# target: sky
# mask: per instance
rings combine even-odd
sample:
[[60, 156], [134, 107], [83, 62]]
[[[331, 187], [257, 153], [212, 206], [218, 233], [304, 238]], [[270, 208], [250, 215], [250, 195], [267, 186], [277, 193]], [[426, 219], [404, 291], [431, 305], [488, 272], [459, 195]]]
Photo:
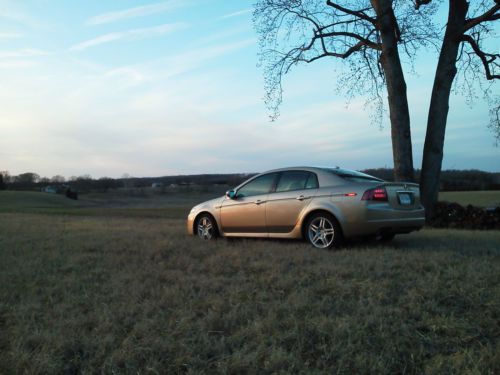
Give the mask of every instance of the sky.
[[[393, 167], [389, 123], [387, 117], [380, 127], [370, 120], [371, 112], [364, 109], [364, 98], [357, 98], [348, 103], [336, 90], [335, 72], [330, 61], [324, 60], [294, 69], [284, 80], [284, 101], [277, 121], [271, 122], [263, 100], [264, 84], [262, 68], [258, 66], [258, 38], [252, 23], [253, 0], [145, 0], [0, 0], [0, 169], [15, 175], [26, 172], [35, 172], [42, 176], [62, 175], [66, 177], [89, 174], [93, 177], [119, 177], [125, 174], [138, 177], [207, 173], [249, 173], [296, 165], [339, 166], [352, 169]], [[469, 106], [463, 97], [454, 95], [451, 99], [445, 146], [444, 169], [477, 169], [500, 172], [500, 149], [487, 125], [489, 120], [487, 105], [479, 99]], [[435, 67], [436, 55], [418, 61], [416, 74], [407, 74], [415, 167], [420, 169], [427, 112]]]

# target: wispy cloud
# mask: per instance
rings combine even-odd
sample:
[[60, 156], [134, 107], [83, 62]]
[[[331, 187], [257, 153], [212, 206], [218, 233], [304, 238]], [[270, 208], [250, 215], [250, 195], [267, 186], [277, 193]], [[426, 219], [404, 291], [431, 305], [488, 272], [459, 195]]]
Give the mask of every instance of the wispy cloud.
[[226, 40], [231, 38], [239, 34], [244, 33], [248, 33], [252, 31], [252, 26], [246, 23], [228, 29], [224, 29], [223, 31], [205, 35], [199, 36], [201, 37], [195, 41], [201, 45], [206, 45], [213, 42], [222, 40]]
[[231, 43], [217, 44], [180, 53], [163, 59], [163, 67], [168, 66], [169, 68], [164, 70], [164, 73], [158, 74], [162, 78], [170, 78], [188, 72], [201, 66], [207, 61], [218, 58], [221, 56], [232, 53], [243, 48], [247, 47], [256, 43], [255, 38], [250, 38]]
[[8, 51], [0, 52], [0, 59], [7, 59], [28, 58], [37, 57], [49, 55], [49, 53], [48, 52], [36, 49], [19, 49], [21, 50]]
[[240, 16], [252, 12], [252, 9], [248, 8], [250, 9], [245, 9], [235, 12], [227, 14], [224, 15], [219, 18], [221, 19], [225, 19]]
[[19, 38], [23, 36], [24, 35], [20, 33], [4, 32], [0, 32], [0, 40], [5, 39], [10, 39]]
[[117, 11], [100, 14], [89, 19], [86, 23], [88, 25], [97, 25], [121, 21], [127, 19], [140, 17], [169, 11], [189, 4], [189, 1], [172, 0], [135, 7]]
[[10, 2], [8, 3], [0, 2], [0, 19], [2, 19], [15, 22], [24, 26], [35, 29], [45, 29], [48, 25], [41, 20], [38, 19], [29, 14], [29, 11], [22, 6], [22, 2], [16, 1], [18, 2]]
[[15, 69], [28, 68], [33, 67], [38, 65], [38, 62], [30, 60], [11, 60], [7, 61], [1, 61], [0, 64], [0, 69]]
[[92, 47], [103, 44], [121, 40], [136, 40], [168, 34], [188, 27], [188, 25], [184, 23], [171, 23], [167, 24], [152, 27], [142, 28], [119, 32], [108, 33], [85, 41], [69, 47], [71, 51], [80, 51]]

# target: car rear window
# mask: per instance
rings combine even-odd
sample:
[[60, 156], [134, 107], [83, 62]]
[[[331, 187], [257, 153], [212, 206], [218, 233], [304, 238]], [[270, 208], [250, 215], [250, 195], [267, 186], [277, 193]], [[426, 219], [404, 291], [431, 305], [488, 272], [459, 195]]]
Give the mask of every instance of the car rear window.
[[318, 188], [317, 178], [315, 174], [307, 171], [294, 170], [292, 171], [288, 171], [282, 172], [278, 183], [276, 188], [276, 192], [295, 191], [293, 190], [313, 189]]
[[372, 181], [383, 182], [383, 180], [367, 174], [360, 172], [356, 171], [337, 168], [323, 168], [323, 170], [333, 174], [349, 181], [363, 182], [364, 181]]

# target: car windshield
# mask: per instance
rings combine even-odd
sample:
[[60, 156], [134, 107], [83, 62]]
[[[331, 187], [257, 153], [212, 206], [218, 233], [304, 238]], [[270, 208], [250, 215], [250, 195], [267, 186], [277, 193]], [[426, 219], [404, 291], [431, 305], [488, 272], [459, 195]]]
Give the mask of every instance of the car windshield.
[[351, 181], [372, 181], [383, 182], [383, 180], [367, 174], [356, 171], [337, 168], [324, 168], [322, 169], [337, 176]]

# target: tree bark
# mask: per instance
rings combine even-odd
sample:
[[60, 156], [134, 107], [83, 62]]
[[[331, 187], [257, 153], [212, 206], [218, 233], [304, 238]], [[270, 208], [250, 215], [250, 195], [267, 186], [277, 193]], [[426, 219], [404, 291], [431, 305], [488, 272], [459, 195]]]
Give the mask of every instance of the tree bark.
[[438, 197], [440, 176], [443, 156], [443, 150], [449, 105], [449, 100], [452, 84], [457, 72], [456, 64], [459, 48], [464, 30], [465, 21], [468, 9], [468, 2], [464, 0], [449, 0], [448, 20], [437, 67], [431, 97], [423, 155], [420, 185], [422, 202], [426, 210], [426, 215], [428, 219], [432, 217], [433, 209]]
[[393, 152], [394, 168], [394, 177], [396, 181], [414, 181], [414, 176], [409, 109], [408, 110], [407, 88], [399, 55], [398, 48], [399, 31], [396, 19], [393, 11], [392, 0], [371, 0], [372, 5], [377, 15], [377, 21], [382, 43], [381, 65], [386, 79], [391, 125], [391, 135]]

